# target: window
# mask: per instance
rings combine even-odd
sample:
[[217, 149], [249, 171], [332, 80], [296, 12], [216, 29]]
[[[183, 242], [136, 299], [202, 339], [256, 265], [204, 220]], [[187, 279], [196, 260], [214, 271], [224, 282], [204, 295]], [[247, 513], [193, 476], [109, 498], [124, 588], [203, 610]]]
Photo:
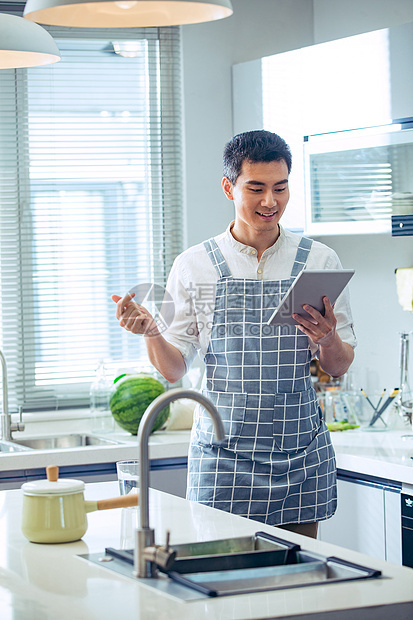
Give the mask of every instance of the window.
[[90, 381], [101, 358], [112, 371], [125, 366], [139, 369], [148, 364], [144, 340], [119, 328], [111, 293], [123, 294], [140, 283], [164, 284], [175, 256], [182, 250], [180, 59], [179, 28], [149, 28], [117, 31], [49, 28], [61, 52], [62, 61], [52, 66], [0, 71], [0, 312], [1, 344], [8, 366], [10, 408], [41, 409], [87, 404]]

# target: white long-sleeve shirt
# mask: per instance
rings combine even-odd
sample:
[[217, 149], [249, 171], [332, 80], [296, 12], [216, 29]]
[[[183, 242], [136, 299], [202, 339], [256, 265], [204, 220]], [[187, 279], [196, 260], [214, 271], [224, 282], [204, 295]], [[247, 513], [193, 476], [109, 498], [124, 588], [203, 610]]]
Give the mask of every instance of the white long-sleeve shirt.
[[[198, 351], [203, 359], [208, 348], [215, 302], [215, 292], [218, 275], [208, 256], [203, 242], [186, 250], [175, 259], [168, 279], [167, 290], [174, 302], [174, 318], [162, 335], [173, 345], [181, 352], [188, 370]], [[257, 250], [238, 241], [231, 234], [232, 222], [225, 232], [214, 238], [223, 255], [234, 278], [241, 278], [261, 280], [278, 280], [290, 278], [292, 268], [301, 236], [286, 230], [280, 226], [280, 235], [274, 245], [264, 251], [259, 263], [257, 259]], [[349, 290], [347, 286], [337, 300], [333, 310], [337, 319], [337, 332], [343, 341], [355, 348], [356, 344], [349, 298]], [[313, 241], [306, 265], [307, 269], [343, 269], [340, 261], [334, 250], [317, 241]], [[312, 355], [316, 356], [318, 347], [310, 341]]]

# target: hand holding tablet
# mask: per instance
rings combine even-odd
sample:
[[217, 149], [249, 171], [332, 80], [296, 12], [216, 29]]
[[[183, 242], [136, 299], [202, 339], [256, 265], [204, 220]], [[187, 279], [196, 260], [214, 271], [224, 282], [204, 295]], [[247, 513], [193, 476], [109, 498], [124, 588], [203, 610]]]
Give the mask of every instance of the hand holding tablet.
[[293, 319], [292, 314], [299, 314], [304, 317], [311, 317], [308, 313], [304, 311], [303, 305], [308, 305], [313, 307], [324, 315], [324, 308], [323, 297], [327, 296], [333, 305], [351, 278], [355, 274], [354, 270], [303, 270], [300, 273], [284, 296], [269, 320], [267, 325], [281, 325], [286, 324], [293, 325], [297, 325], [297, 321]]

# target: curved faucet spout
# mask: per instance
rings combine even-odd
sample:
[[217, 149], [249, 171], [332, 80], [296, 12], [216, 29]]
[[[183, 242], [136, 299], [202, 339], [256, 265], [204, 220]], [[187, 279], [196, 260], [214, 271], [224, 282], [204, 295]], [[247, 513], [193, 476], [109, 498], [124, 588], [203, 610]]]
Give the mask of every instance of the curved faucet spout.
[[1, 438], [5, 441], [13, 441], [12, 432], [17, 431], [24, 431], [25, 426], [22, 422], [22, 409], [20, 406], [20, 420], [17, 424], [12, 422], [8, 406], [8, 390], [7, 367], [6, 361], [2, 351], [0, 349], [0, 363], [2, 370], [2, 409], [0, 413], [0, 432]]
[[159, 413], [168, 405], [178, 399], [188, 399], [193, 400], [201, 404], [207, 411], [211, 417], [214, 425], [216, 439], [221, 440], [225, 438], [225, 433], [221, 417], [211, 401], [195, 390], [176, 388], [163, 393], [152, 402], [145, 411], [138, 429], [139, 457], [140, 478], [139, 476], [140, 494], [139, 500], [140, 506], [140, 524], [141, 528], [149, 528], [149, 503], [148, 499], [149, 479], [149, 451], [148, 444], [150, 435], [155, 421]]
[[221, 440], [225, 438], [224, 428], [220, 415], [211, 401], [195, 390], [176, 388], [163, 393], [149, 405], [142, 418], [138, 431], [139, 457], [139, 493], [140, 515], [140, 527], [138, 531], [138, 540], [135, 558], [135, 571], [138, 577], [144, 577], [155, 576], [157, 570], [143, 558], [144, 547], [154, 545], [154, 532], [149, 527], [149, 472], [150, 468], [149, 459], [149, 437], [158, 414], [168, 405], [178, 399], [188, 399], [196, 401], [204, 407], [212, 419], [217, 440]]
[[8, 408], [8, 391], [7, 370], [7, 366], [5, 358], [1, 350], [0, 351], [0, 361], [2, 369], [2, 411], [0, 415], [1, 417], [0, 421], [1, 425], [1, 438], [8, 441], [12, 438], [10, 429], [11, 423]]

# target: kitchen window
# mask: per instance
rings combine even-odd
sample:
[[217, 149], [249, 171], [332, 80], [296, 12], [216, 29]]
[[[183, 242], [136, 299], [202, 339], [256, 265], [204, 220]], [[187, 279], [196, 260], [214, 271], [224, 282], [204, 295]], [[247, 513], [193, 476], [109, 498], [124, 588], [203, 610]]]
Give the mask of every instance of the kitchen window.
[[100, 359], [104, 359], [110, 373], [123, 368], [149, 368], [144, 340], [119, 328], [111, 293], [123, 294], [140, 283], [164, 285], [175, 256], [182, 250], [182, 159], [180, 51], [179, 28], [158, 28], [106, 30], [48, 27], [61, 52], [62, 61], [52, 66], [0, 71], [0, 338], [8, 368], [10, 409], [39, 410], [87, 405], [90, 382]]

